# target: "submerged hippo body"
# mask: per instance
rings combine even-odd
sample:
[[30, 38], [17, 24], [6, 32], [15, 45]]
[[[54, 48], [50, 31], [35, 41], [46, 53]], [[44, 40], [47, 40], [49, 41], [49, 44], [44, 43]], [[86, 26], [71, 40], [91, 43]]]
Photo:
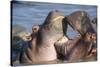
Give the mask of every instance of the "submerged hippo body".
[[42, 24], [44, 25], [41, 25], [38, 31], [38, 32], [32, 34], [32, 40], [28, 43], [30, 43], [27, 47], [21, 54], [20, 59], [20, 63], [27, 63], [29, 64], [42, 63], [40, 62], [44, 63], [48, 61], [51, 61], [57, 59], [57, 58], [56, 54], [57, 55], [54, 45], [54, 43], [64, 35], [64, 30], [67, 30], [63, 28], [65, 27], [63, 26], [65, 26], [62, 21], [63, 21], [63, 17], [64, 18], [62, 14], [58, 11], [51, 11], [48, 15], [44, 23]]

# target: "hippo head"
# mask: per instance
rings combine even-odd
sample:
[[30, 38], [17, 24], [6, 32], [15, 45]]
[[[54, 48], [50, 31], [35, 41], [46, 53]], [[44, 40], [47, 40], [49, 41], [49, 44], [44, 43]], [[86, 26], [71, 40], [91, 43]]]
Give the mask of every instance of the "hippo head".
[[77, 11], [75, 12], [74, 12], [71, 14], [65, 17], [67, 20], [69, 24], [73, 29], [78, 31], [81, 35], [83, 35], [87, 32], [93, 32], [94, 33], [95, 32], [91, 24], [91, 21], [87, 13], [88, 12], [82, 11]]
[[46, 32], [49, 37], [50, 35], [50, 38], [54, 37], [54, 38], [58, 39], [62, 37], [65, 33], [66, 32], [67, 24], [64, 23], [64, 16], [60, 11], [56, 10], [55, 11], [51, 11], [48, 15], [45, 21], [41, 27], [42, 27], [42, 32], [44, 29], [45, 34]]

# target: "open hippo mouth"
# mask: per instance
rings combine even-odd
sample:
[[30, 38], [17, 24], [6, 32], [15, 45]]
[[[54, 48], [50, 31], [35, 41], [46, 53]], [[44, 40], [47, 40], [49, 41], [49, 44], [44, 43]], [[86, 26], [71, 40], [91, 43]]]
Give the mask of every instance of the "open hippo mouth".
[[[53, 36], [57, 38], [58, 39], [60, 39], [58, 37], [62, 37], [65, 33], [66, 35], [67, 25], [68, 24], [64, 23], [64, 17], [63, 13], [57, 10], [54, 11], [51, 11], [48, 15], [46, 19], [43, 24], [41, 29], [44, 29], [48, 34], [49, 35], [52, 37]], [[60, 35], [57, 37], [56, 36], [56, 35]]]
[[76, 32], [77, 30], [79, 34], [80, 32], [81, 38], [80, 36], [73, 39], [68, 39], [70, 40], [65, 39], [68, 37], [64, 37], [55, 43], [55, 47], [57, 51], [58, 55], [58, 58], [61, 59], [67, 59], [68, 61], [71, 60], [69, 61], [79, 60], [85, 58], [85, 56], [87, 56], [90, 52], [91, 54], [91, 52], [94, 47], [95, 46], [91, 43], [93, 42], [97, 39], [96, 38], [95, 34], [92, 34], [95, 32], [91, 24], [91, 21], [88, 16], [86, 12], [84, 11], [77, 11], [67, 16], [65, 16], [64, 20], [63, 18], [64, 23], [65, 25], [65, 23], [70, 25]]
[[65, 20], [67, 20], [67, 22], [73, 29], [77, 31], [82, 35], [83, 35], [87, 32], [90, 32], [95, 33], [95, 32], [91, 24], [91, 21], [87, 13], [88, 12], [82, 11], [77, 11], [65, 17]]
[[36, 63], [50, 61], [57, 59], [57, 55], [54, 45], [55, 42], [64, 36], [64, 32], [67, 32], [65, 31], [67, 27], [66, 26], [63, 21], [64, 21], [63, 18], [64, 20], [64, 16], [60, 11], [54, 10], [56, 11], [51, 11], [48, 15], [46, 19], [42, 25], [38, 27], [39, 26], [33, 27], [32, 32], [33, 30], [33, 33], [31, 37], [33, 37], [30, 39], [32, 39], [29, 46], [25, 49], [26, 50], [22, 52], [22, 56], [20, 58], [20, 62], [23, 63]]

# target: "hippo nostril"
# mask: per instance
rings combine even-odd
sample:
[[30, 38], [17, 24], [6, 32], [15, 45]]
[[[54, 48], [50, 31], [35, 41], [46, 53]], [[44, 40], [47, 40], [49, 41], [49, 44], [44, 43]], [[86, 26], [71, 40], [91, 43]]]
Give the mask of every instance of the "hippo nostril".
[[33, 32], [37, 32], [39, 30], [39, 26], [33, 26], [32, 30]]

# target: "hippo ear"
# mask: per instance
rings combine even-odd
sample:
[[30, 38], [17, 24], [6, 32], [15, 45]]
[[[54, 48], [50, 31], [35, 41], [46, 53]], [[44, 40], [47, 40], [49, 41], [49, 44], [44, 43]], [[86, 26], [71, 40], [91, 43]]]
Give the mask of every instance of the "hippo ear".
[[38, 32], [39, 28], [40, 28], [39, 25], [34, 26], [32, 28], [32, 32]]
[[26, 39], [27, 41], [31, 41], [32, 39], [32, 37], [31, 36], [27, 36]]

